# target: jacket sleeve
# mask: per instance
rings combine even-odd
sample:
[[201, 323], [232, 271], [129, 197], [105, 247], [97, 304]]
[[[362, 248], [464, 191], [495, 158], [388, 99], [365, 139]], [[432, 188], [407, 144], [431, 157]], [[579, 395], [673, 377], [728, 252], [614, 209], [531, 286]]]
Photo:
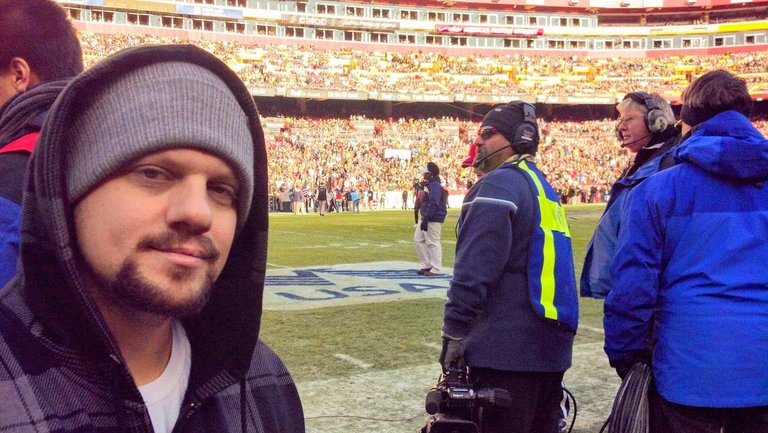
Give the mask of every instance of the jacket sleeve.
[[630, 192], [623, 218], [631, 217], [632, 224], [624, 224], [620, 229], [616, 252], [611, 268], [613, 287], [605, 302], [604, 310], [605, 350], [612, 366], [643, 359], [648, 350], [648, 339], [651, 334], [653, 313], [656, 307], [659, 294], [659, 282], [662, 271], [663, 237], [663, 212], [659, 211], [658, 192], [653, 187], [654, 182], [647, 181]]
[[16, 270], [17, 260], [19, 255], [20, 231], [21, 207], [17, 204], [5, 198], [0, 196], [0, 288], [14, 277]]
[[436, 182], [430, 182], [427, 187], [428, 192], [427, 197], [428, 203], [426, 207], [426, 212], [423, 217], [429, 221], [436, 221], [438, 218], [437, 213], [440, 203], [441, 196], [442, 192], [441, 188], [440, 183]]
[[507, 264], [511, 247], [514, 241], [511, 226], [517, 207], [510, 194], [495, 185], [484, 182], [472, 200], [464, 203], [464, 213], [457, 242], [454, 275], [451, 281], [444, 313], [443, 333], [456, 338], [462, 338], [466, 336], [475, 317], [482, 312], [488, 292], [497, 284]]
[[23, 193], [23, 181], [27, 168], [29, 154], [25, 152], [12, 152], [0, 155], [0, 288], [13, 278], [15, 274], [20, 245], [21, 202]]
[[259, 417], [263, 432], [288, 433], [305, 433], [305, 421], [301, 401], [296, 387], [289, 373], [278, 356], [260, 340], [256, 348], [252, 371], [259, 374], [246, 382], [249, 387], [252, 400], [248, 400], [256, 405], [254, 411]]
[[615, 255], [617, 241], [626, 205], [626, 199], [629, 191], [620, 191], [616, 199], [601, 217], [588, 246], [581, 278], [581, 296], [599, 299], [605, 299], [612, 288], [612, 282], [610, 270]]

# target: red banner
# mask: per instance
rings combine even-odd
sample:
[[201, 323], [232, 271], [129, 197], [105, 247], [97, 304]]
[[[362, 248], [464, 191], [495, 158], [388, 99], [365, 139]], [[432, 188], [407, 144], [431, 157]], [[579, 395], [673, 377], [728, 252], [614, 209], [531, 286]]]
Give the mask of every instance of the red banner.
[[526, 28], [504, 27], [465, 26], [463, 25], [436, 25], [435, 28], [436, 32], [440, 33], [478, 35], [512, 36], [515, 37], [536, 37], [544, 35], [542, 28]]

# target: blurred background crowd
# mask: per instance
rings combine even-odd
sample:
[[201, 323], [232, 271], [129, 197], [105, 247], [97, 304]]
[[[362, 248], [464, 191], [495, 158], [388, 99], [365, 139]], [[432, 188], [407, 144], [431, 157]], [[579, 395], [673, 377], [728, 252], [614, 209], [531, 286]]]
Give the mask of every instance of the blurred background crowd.
[[[194, 43], [215, 54], [233, 68], [249, 86], [378, 92], [556, 95], [620, 95], [637, 90], [679, 95], [687, 85], [690, 74], [720, 68], [736, 71], [747, 80], [751, 93], [768, 92], [768, 80], [765, 76], [768, 52], [746, 53], [706, 56], [673, 56], [650, 59], [594, 59], [586, 57], [452, 56], [430, 53], [377, 53], [349, 50], [330, 50], [280, 45], [258, 46], [235, 42], [189, 41], [148, 35], [98, 34], [80, 33], [86, 67], [123, 48], [141, 44], [170, 43]], [[323, 112], [324, 118], [290, 117], [264, 117], [270, 173], [270, 191], [276, 202], [298, 190], [308, 202], [320, 184], [328, 185], [330, 196], [343, 198], [353, 188], [362, 196], [364, 210], [370, 197], [380, 202], [385, 192], [411, 191], [420, 169], [432, 160], [440, 166], [444, 185], [459, 194], [476, 178], [471, 168], [461, 166], [480, 123], [454, 118], [373, 119], [358, 115], [330, 118]], [[618, 145], [614, 133], [614, 119], [558, 121], [540, 121], [542, 140], [537, 158], [538, 165], [566, 203], [603, 202], [611, 184], [631, 161], [629, 154]], [[768, 135], [768, 121], [754, 120], [761, 132]]]
[[562, 57], [513, 55], [495, 56], [474, 55], [467, 57], [424, 52], [390, 53], [344, 49], [338, 50], [319, 49], [311, 46], [257, 45], [235, 42], [209, 41], [192, 41], [148, 35], [101, 34], [80, 33], [87, 65], [123, 48], [144, 43], [194, 43], [215, 54], [231, 66], [250, 87], [275, 87], [374, 92], [398, 92], [446, 94], [514, 94], [590, 96], [624, 94], [641, 88], [649, 92], [679, 95], [687, 85], [689, 76], [720, 68], [738, 72], [747, 82], [751, 93], [768, 92], [767, 72], [768, 52], [738, 53], [702, 56], [669, 56], [654, 58], [619, 58], [599, 59], [583, 56]]

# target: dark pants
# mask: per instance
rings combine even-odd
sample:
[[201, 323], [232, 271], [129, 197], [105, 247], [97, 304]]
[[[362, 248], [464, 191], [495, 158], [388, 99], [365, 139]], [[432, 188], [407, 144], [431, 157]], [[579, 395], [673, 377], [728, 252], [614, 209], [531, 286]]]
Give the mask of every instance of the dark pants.
[[559, 406], [563, 395], [561, 383], [565, 372], [548, 373], [536, 372], [515, 372], [503, 371], [481, 368], [470, 368], [470, 379], [477, 387], [504, 388], [510, 393], [512, 400], [512, 407], [484, 412], [482, 429], [482, 433], [557, 433], [559, 429]]
[[768, 433], [768, 406], [745, 408], [706, 408], [680, 405], [667, 401], [656, 392], [650, 392], [649, 397], [650, 401], [652, 432], [659, 433], [673, 432], [682, 433]]

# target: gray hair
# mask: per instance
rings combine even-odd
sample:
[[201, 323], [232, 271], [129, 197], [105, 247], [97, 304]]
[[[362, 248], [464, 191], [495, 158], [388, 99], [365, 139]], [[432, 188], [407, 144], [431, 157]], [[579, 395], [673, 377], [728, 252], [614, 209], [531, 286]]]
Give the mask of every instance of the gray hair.
[[[674, 125], [676, 121], [675, 115], [671, 106], [668, 101], [658, 94], [656, 93], [651, 93], [650, 96], [652, 104], [657, 107], [662, 113], [662, 117], [666, 120], [668, 125]], [[648, 113], [648, 109], [645, 103], [642, 103], [631, 97], [627, 97], [617, 105], [617, 110], [623, 111], [631, 107], [635, 108], [645, 115]]]

